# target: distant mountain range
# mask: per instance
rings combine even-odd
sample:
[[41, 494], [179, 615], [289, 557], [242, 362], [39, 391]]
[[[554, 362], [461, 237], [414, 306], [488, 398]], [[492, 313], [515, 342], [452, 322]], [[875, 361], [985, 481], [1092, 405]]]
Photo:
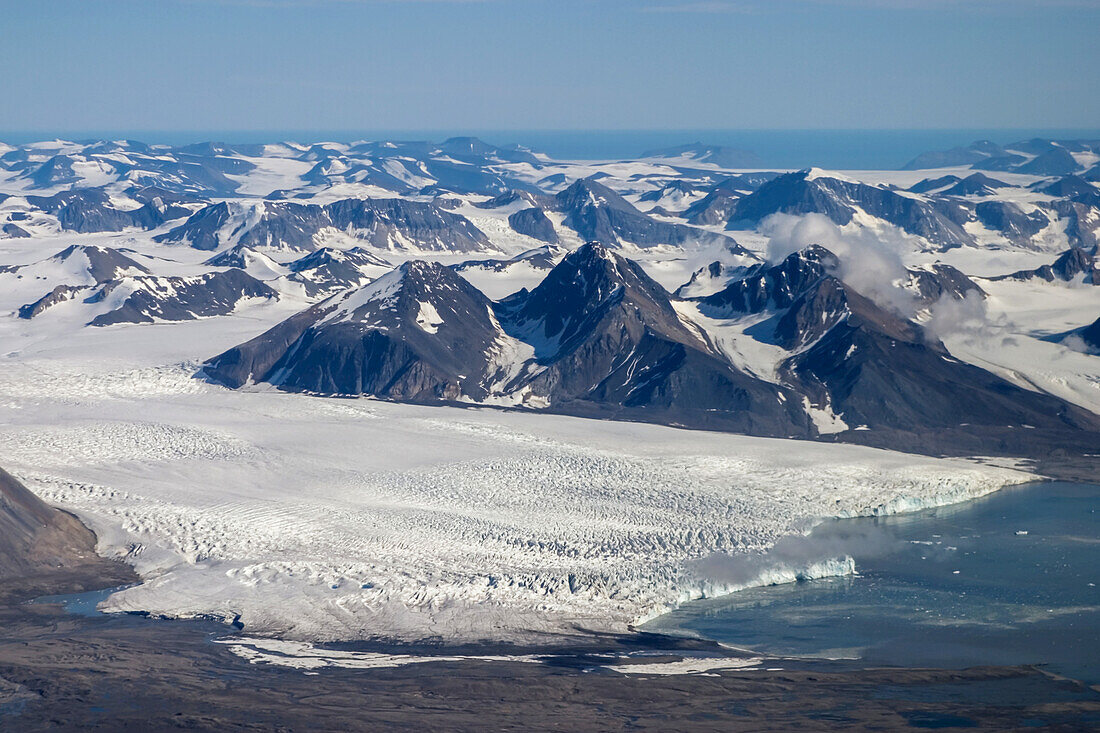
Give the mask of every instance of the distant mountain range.
[[[204, 371], [209, 379], [233, 387], [265, 381], [285, 390], [337, 395], [368, 394], [402, 401], [514, 405], [561, 413], [650, 421], [776, 436], [823, 437], [838, 433], [850, 441], [940, 451], [1028, 451], [1057, 442], [1083, 446], [1100, 431], [1100, 417], [1050, 396], [1019, 388], [993, 374], [952, 358], [940, 341], [921, 326], [875, 303], [839, 278], [837, 256], [819, 245], [794, 253], [777, 265], [752, 267], [715, 294], [677, 301], [633, 262], [594, 242], [569, 253], [536, 287], [493, 303], [447, 266], [412, 260], [368, 285], [334, 296], [292, 317], [258, 337], [209, 360]], [[763, 338], [787, 351], [772, 382], [746, 372], [729, 359], [692, 312], [708, 318], [766, 312]], [[980, 286], [955, 269], [914, 270], [909, 283], [915, 298], [926, 303], [982, 292]]]

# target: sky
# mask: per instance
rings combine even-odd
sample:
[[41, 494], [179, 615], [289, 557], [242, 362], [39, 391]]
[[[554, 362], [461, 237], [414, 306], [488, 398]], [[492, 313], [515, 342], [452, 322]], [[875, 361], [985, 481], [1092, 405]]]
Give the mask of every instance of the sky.
[[724, 129], [1100, 128], [1100, 0], [20, 0], [0, 0], [0, 130], [133, 130]]

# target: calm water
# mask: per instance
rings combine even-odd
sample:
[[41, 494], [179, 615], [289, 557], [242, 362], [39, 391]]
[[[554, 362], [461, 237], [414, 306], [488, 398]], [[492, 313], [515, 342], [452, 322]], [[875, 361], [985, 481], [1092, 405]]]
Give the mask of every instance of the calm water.
[[1008, 489], [976, 502], [903, 516], [837, 521], [814, 530], [833, 547], [838, 536], [847, 539], [859, 576], [745, 590], [724, 598], [697, 602], [647, 624], [649, 630], [693, 633], [727, 643], [778, 655], [859, 659], [861, 664], [954, 667], [994, 664], [1045, 664], [1049, 670], [1096, 685], [1100, 679], [1100, 486], [1058, 482]]
[[412, 130], [215, 130], [195, 131], [73, 130], [0, 131], [0, 141], [15, 144], [60, 137], [67, 139], [135, 139], [150, 143], [183, 144], [213, 140], [231, 143], [258, 143], [291, 140], [310, 142], [322, 140], [351, 141], [362, 139], [421, 140], [440, 141], [452, 136], [473, 135], [498, 145], [518, 143], [560, 159], [599, 160], [633, 158], [648, 150], [697, 142], [733, 147], [757, 153], [765, 167], [794, 168], [813, 166], [835, 169], [897, 169], [920, 153], [965, 145], [976, 140], [987, 139], [1002, 144], [1038, 137], [1056, 139], [1100, 138], [1100, 129], [1034, 129], [840, 130], [726, 130], [704, 129], [663, 130], [494, 130], [490, 129]]

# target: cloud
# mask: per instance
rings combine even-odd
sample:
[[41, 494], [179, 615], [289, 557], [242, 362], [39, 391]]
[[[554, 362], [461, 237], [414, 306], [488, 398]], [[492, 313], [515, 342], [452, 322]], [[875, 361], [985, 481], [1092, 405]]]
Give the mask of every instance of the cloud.
[[892, 228], [877, 232], [861, 228], [851, 231], [844, 231], [823, 214], [813, 213], [801, 216], [774, 213], [761, 223], [761, 230], [769, 239], [766, 256], [770, 263], [777, 263], [789, 255], [813, 244], [821, 245], [836, 254], [841, 263], [836, 275], [858, 292], [872, 299], [877, 304], [905, 317], [913, 316], [917, 307], [916, 296], [900, 284], [909, 278], [901, 256], [913, 245], [900, 231]]
[[777, 571], [803, 569], [824, 561], [847, 558], [866, 560], [885, 556], [906, 548], [904, 542], [884, 529], [869, 523], [827, 522], [818, 526], [809, 535], [795, 534], [782, 537], [768, 551], [736, 554], [715, 553], [689, 563], [690, 571], [701, 579], [731, 586], [752, 586], [763, 578], [782, 578], [785, 574]]

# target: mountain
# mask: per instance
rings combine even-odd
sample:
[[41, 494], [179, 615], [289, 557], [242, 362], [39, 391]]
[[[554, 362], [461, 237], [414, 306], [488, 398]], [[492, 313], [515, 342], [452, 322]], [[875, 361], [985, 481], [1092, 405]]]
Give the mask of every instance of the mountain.
[[762, 164], [762, 160], [754, 153], [739, 149], [696, 142], [689, 144], [651, 150], [642, 153], [641, 158], [683, 159], [696, 163], [706, 163], [730, 169], [759, 168]]
[[694, 272], [688, 282], [680, 286], [675, 292], [676, 297], [682, 299], [697, 299], [712, 295], [724, 289], [732, 280], [741, 278], [746, 274], [747, 268], [740, 266], [729, 265], [719, 261], [714, 261]]
[[1080, 337], [1087, 346], [1095, 352], [1100, 353], [1100, 317], [1097, 320], [1081, 329], [1079, 333]]
[[455, 271], [462, 272], [476, 269], [504, 273], [508, 272], [518, 265], [522, 265], [538, 270], [550, 271], [567, 252], [564, 248], [552, 245], [544, 245], [521, 253], [511, 258], [503, 260], [499, 259], [471, 260], [452, 266]]
[[802, 349], [781, 364], [782, 379], [817, 404], [827, 404], [851, 427], [867, 428], [845, 432], [845, 438], [857, 442], [947, 452], [1003, 451], [1025, 453], [1050, 450], [1062, 444], [1085, 446], [1100, 429], [1100, 417], [1048, 395], [1022, 389], [984, 370], [954, 359], [942, 344], [915, 323], [890, 313], [829, 275], [801, 294], [784, 317], [810, 326], [809, 337], [793, 341]]
[[1014, 244], [1027, 245], [1034, 236], [1046, 228], [1050, 223], [1050, 218], [1037, 208], [1029, 213], [1015, 203], [1003, 201], [984, 201], [975, 205], [975, 214], [978, 220], [988, 228], [999, 232]]
[[290, 273], [287, 280], [303, 285], [307, 296], [325, 295], [363, 285], [393, 269], [393, 265], [369, 251], [357, 247], [346, 250], [324, 247], [286, 265]]
[[262, 335], [210, 360], [204, 369], [208, 379], [236, 388], [250, 381], [265, 381], [290, 391], [305, 391], [326, 394], [371, 394], [379, 397], [416, 402], [486, 398], [488, 386], [503, 376], [494, 356], [511, 348], [494, 315], [489, 300], [454, 271], [439, 264], [415, 260], [406, 263], [368, 285], [340, 294], [288, 319]]
[[953, 148], [949, 150], [923, 153], [907, 163], [902, 170], [920, 170], [971, 165], [990, 158], [1005, 155], [1004, 148], [988, 140], [973, 142], [969, 146]]
[[212, 359], [204, 371], [211, 380], [234, 387], [250, 381], [268, 381], [284, 389], [336, 394], [364, 394], [409, 401], [467, 400], [526, 405], [576, 414], [612, 414], [646, 420], [684, 418], [700, 424], [723, 425], [763, 434], [806, 434], [809, 424], [796, 399], [787, 400], [782, 389], [740, 373], [720, 355], [699, 328], [681, 319], [665, 291], [638, 266], [593, 242], [574, 251], [554, 267], [539, 286], [494, 304], [448, 267], [413, 261], [369, 285], [332, 298], [291, 318], [261, 336]]
[[73, 515], [49, 506], [4, 470], [0, 468], [0, 599], [7, 600], [53, 593], [74, 592], [114, 586], [136, 581], [138, 576], [124, 563], [104, 559], [96, 554], [96, 536]]
[[742, 229], [756, 225], [768, 216], [778, 213], [797, 215], [816, 213], [824, 215], [840, 226], [848, 224], [860, 212], [886, 221], [943, 249], [974, 244], [974, 238], [961, 226], [972, 218], [966, 208], [955, 202], [941, 199], [929, 201], [902, 195], [891, 190], [852, 181], [841, 180], [815, 170], [804, 170], [780, 176], [766, 183], [754, 192], [737, 200], [731, 213], [727, 230]]
[[153, 239], [162, 243], [183, 243], [200, 250], [214, 250], [228, 244], [292, 251], [311, 251], [319, 247], [324, 234], [342, 234], [375, 248], [389, 250], [469, 252], [490, 249], [490, 243], [484, 234], [465, 218], [428, 203], [395, 199], [343, 199], [323, 206], [282, 201], [267, 201], [245, 204], [218, 203], [207, 206], [192, 215], [181, 225]]
[[937, 168], [971, 166], [975, 169], [1011, 172], [1045, 176], [1064, 175], [1081, 171], [1084, 167], [1082, 160], [1095, 160], [1095, 155], [1100, 152], [1100, 140], [1048, 140], [1034, 138], [1029, 140], [1012, 143], [1002, 146], [989, 141], [979, 141], [967, 146], [943, 151], [923, 153], [904, 165], [902, 170], [917, 170]]
[[26, 200], [31, 206], [56, 217], [61, 230], [81, 233], [116, 232], [135, 227], [144, 230], [154, 229], [170, 221], [189, 216], [192, 210], [154, 196], [138, 208], [123, 210], [115, 207], [109, 194], [101, 188], [84, 188], [62, 192], [49, 197], [27, 196]]
[[117, 249], [93, 245], [71, 245], [51, 257], [28, 265], [0, 266], [0, 274], [8, 273], [25, 280], [61, 281], [69, 285], [91, 285], [105, 282], [123, 277], [150, 274], [148, 269]]
[[907, 269], [908, 280], [903, 286], [914, 295], [919, 306], [926, 307], [933, 305], [946, 297], [957, 300], [961, 300], [972, 294], [985, 299], [986, 294], [979, 285], [955, 267], [941, 263], [935, 263], [930, 265]]
[[203, 264], [214, 267], [230, 267], [240, 269], [259, 280], [270, 280], [287, 274], [287, 269], [263, 253], [243, 244], [239, 244], [215, 255], [206, 260]]
[[564, 224], [577, 232], [579, 236], [587, 241], [599, 242], [607, 246], [618, 247], [626, 243], [642, 248], [654, 247], [663, 245], [680, 246], [688, 243], [717, 244], [744, 251], [730, 238], [689, 226], [659, 222], [644, 214], [616, 192], [589, 178], [579, 180], [553, 197], [549, 203], [553, 210], [565, 214]]
[[1011, 280], [1027, 280], [1040, 279], [1048, 282], [1061, 281], [1068, 282], [1077, 280], [1084, 284], [1100, 285], [1100, 269], [1095, 258], [1083, 249], [1078, 247], [1073, 247], [1058, 256], [1051, 264], [1030, 270], [1023, 270], [991, 278], [992, 281]]
[[278, 299], [278, 294], [273, 289], [237, 268], [224, 271], [184, 277], [163, 277], [148, 275], [128, 276], [108, 281], [96, 287], [84, 286], [59, 286], [41, 300], [20, 308], [20, 317], [32, 319], [51, 307], [91, 291], [83, 302], [94, 307], [90, 310], [98, 312], [87, 325], [102, 326], [124, 323], [151, 323], [157, 321], [180, 321], [229, 314], [243, 301], [251, 298]]
[[558, 244], [559, 238], [552, 222], [540, 208], [533, 207], [519, 210], [508, 217], [508, 222], [512, 229], [519, 233], [549, 244]]
[[999, 188], [1012, 188], [1011, 184], [987, 176], [981, 173], [974, 173], [964, 178], [960, 179], [953, 185], [940, 192], [941, 195], [965, 196], [973, 195], [982, 196], [994, 196]]

